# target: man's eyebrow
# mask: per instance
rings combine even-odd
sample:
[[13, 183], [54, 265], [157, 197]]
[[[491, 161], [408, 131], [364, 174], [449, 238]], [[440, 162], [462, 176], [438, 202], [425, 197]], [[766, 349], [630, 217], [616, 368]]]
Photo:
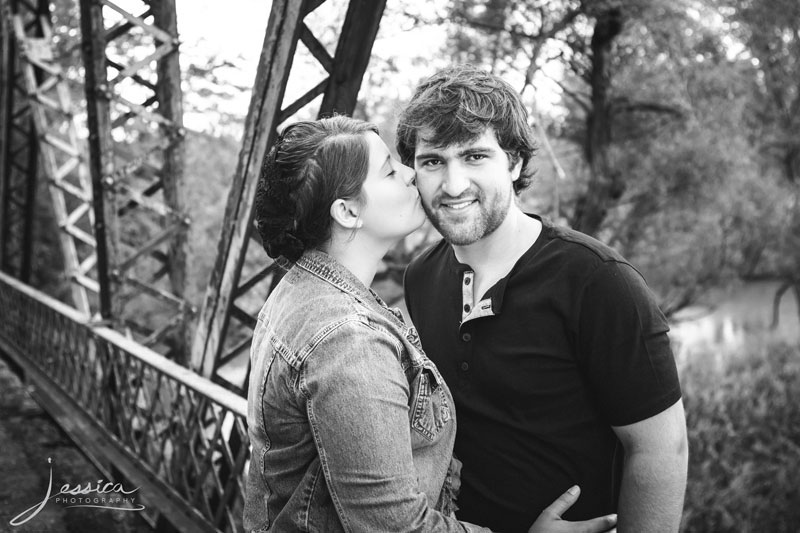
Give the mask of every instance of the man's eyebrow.
[[467, 155], [478, 152], [484, 153], [485, 152], [490, 152], [494, 151], [493, 147], [477, 145], [474, 145], [460, 150], [456, 153], [460, 156]]
[[439, 153], [434, 151], [431, 151], [427, 152], [423, 152], [415, 155], [415, 160], [419, 160], [429, 158], [435, 158], [440, 157]]
[[[472, 154], [492, 152], [496, 149], [490, 146], [473, 145], [460, 150], [455, 154], [459, 157], [467, 156]], [[415, 156], [415, 160], [435, 157], [437, 158], [442, 156], [435, 148], [430, 151], [420, 153]]]

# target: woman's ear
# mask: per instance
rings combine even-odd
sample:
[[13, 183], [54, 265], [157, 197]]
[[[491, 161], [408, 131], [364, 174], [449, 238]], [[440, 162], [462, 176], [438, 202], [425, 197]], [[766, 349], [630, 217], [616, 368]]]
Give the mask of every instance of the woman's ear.
[[336, 199], [332, 204], [330, 210], [330, 214], [334, 222], [346, 229], [356, 229], [362, 227], [363, 222], [359, 217], [359, 205], [353, 200]]

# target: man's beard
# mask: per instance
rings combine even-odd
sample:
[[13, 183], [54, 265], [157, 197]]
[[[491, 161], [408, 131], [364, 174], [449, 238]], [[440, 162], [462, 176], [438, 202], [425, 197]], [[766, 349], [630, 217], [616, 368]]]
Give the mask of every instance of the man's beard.
[[486, 206], [484, 194], [479, 194], [476, 198], [478, 202], [478, 214], [465, 219], [455, 224], [444, 217], [437, 217], [437, 212], [445, 208], [440, 207], [435, 210], [423, 202], [425, 212], [432, 224], [448, 243], [458, 246], [464, 246], [472, 244], [489, 235], [497, 229], [505, 219], [509, 211], [511, 203], [511, 198], [506, 198], [501, 195], [495, 196], [491, 205]]

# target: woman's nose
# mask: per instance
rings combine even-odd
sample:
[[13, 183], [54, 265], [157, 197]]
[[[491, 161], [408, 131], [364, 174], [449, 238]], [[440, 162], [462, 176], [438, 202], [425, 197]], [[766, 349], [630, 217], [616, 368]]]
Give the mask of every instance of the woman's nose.
[[405, 173], [404, 180], [407, 186], [411, 187], [416, 185], [416, 172], [409, 167], [403, 165]]

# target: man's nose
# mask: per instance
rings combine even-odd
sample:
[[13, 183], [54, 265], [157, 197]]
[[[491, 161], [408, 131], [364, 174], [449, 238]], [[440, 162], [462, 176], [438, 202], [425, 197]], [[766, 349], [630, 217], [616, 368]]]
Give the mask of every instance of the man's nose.
[[443, 192], [452, 197], [457, 197], [470, 187], [470, 182], [467, 176], [466, 169], [457, 164], [452, 164], [446, 169], [442, 187]]

